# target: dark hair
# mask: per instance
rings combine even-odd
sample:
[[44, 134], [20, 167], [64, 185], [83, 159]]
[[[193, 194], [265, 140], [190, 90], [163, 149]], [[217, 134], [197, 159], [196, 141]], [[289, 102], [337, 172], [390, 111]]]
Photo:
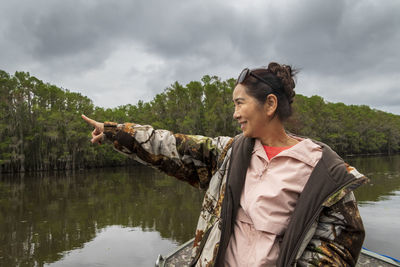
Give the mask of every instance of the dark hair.
[[270, 86], [256, 78], [250, 75], [246, 79], [242, 84], [246, 87], [246, 93], [255, 98], [260, 104], [264, 104], [266, 101], [270, 91], [267, 89], [272, 89], [274, 94], [278, 97], [278, 104], [276, 113], [281, 121], [284, 121], [292, 115], [292, 109], [291, 105], [293, 101], [295, 94], [294, 90], [295, 86], [294, 78], [298, 71], [287, 65], [281, 65], [272, 61], [267, 67], [252, 70], [253, 73], [265, 80], [272, 86]]

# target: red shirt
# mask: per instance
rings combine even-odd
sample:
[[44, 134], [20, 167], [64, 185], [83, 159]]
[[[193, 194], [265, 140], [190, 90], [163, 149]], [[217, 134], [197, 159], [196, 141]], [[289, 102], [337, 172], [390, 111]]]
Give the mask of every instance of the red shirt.
[[263, 144], [263, 147], [268, 157], [269, 160], [281, 152], [292, 147], [293, 146], [282, 147], [278, 147], [264, 146]]

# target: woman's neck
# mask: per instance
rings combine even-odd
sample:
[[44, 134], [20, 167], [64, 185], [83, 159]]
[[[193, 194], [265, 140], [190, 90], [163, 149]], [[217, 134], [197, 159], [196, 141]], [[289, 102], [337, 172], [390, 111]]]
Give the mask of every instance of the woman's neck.
[[265, 130], [263, 135], [259, 137], [259, 139], [263, 145], [267, 146], [276, 147], [281, 147], [292, 146], [298, 143], [300, 141], [298, 141], [292, 137], [289, 136], [286, 132], [281, 122], [276, 120], [272, 120], [271, 122]]

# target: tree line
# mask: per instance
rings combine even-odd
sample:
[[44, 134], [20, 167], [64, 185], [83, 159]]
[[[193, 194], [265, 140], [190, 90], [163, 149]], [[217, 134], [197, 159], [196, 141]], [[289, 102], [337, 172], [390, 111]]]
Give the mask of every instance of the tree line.
[[[175, 132], [213, 136], [233, 136], [241, 132], [238, 124], [232, 118], [233, 110], [232, 95], [235, 79], [222, 80], [218, 77], [205, 75], [200, 81], [193, 81], [185, 85], [176, 82], [148, 102], [139, 101], [134, 105], [130, 104], [107, 109], [95, 106], [88, 97], [44, 82], [26, 72], [16, 72], [13, 76], [0, 69], [0, 172], [10, 172], [78, 169], [132, 164], [132, 161], [113, 151], [110, 144], [95, 146], [89, 142], [91, 128], [79, 117], [82, 113], [99, 121], [134, 122], [141, 124], [149, 124], [158, 129], [167, 129]], [[330, 103], [318, 96], [309, 97], [297, 95], [293, 104], [294, 114], [286, 123], [287, 129], [294, 134], [305, 136], [327, 143], [341, 155], [380, 153], [390, 154], [400, 151], [400, 116], [373, 109], [367, 106], [346, 105], [342, 103]]]

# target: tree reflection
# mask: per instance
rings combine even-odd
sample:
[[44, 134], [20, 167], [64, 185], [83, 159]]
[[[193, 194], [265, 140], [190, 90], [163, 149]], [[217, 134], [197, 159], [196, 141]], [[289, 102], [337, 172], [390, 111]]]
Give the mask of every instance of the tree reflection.
[[[74, 249], [81, 248], [88, 242], [94, 239], [99, 231], [107, 226], [118, 225], [129, 227], [139, 227], [144, 231], [158, 231], [163, 238], [182, 243], [193, 236], [200, 209], [203, 193], [187, 184], [143, 166], [137, 166], [127, 169], [101, 169], [68, 174], [62, 173], [50, 175], [42, 173], [27, 177], [11, 177], [3, 176], [0, 181], [0, 266], [38, 266], [60, 260], [64, 253]], [[362, 203], [380, 200], [400, 190], [400, 155], [390, 157], [352, 158], [345, 160], [371, 179], [371, 183], [363, 186], [356, 190], [356, 197]]]
[[80, 173], [73, 175], [34, 177], [16, 179], [15, 177], [3, 178], [0, 184], [1, 201], [0, 206], [0, 266], [41, 265], [59, 260], [62, 256], [63, 252], [82, 247], [85, 243], [93, 239], [98, 231], [109, 225], [120, 225], [128, 227], [141, 227], [143, 231], [158, 231], [163, 238], [171, 239], [181, 243], [192, 237], [200, 209], [202, 193], [190, 186], [145, 167], [139, 166], [127, 170], [123, 169], [98, 170]]
[[354, 192], [359, 203], [370, 202], [374, 202], [384, 200], [387, 196], [394, 195], [396, 191], [400, 191], [400, 155], [396, 155], [394, 156], [383, 156], [351, 158], [346, 160], [350, 164], [354, 166], [362, 173], [370, 179], [370, 183], [360, 187]]

